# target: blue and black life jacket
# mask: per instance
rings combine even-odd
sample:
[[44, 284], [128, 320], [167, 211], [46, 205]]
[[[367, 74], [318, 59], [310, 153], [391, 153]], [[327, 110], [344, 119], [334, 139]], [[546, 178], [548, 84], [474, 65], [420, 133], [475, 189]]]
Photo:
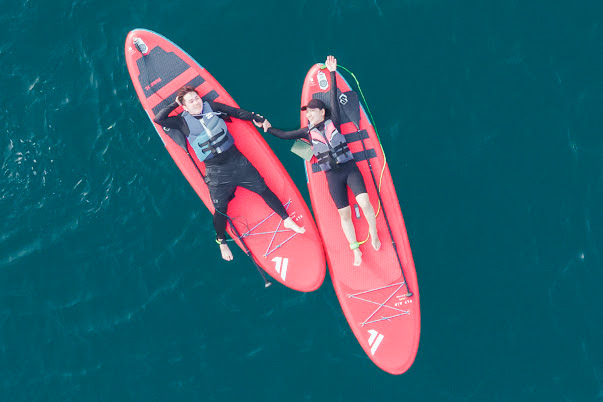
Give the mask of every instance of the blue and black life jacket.
[[208, 102], [204, 101], [201, 118], [200, 120], [185, 111], [181, 114], [185, 120], [190, 132], [187, 138], [197, 157], [201, 161], [213, 158], [217, 154], [223, 153], [234, 145], [234, 139], [228, 131], [225, 121], [219, 117], [220, 112], [214, 112]]

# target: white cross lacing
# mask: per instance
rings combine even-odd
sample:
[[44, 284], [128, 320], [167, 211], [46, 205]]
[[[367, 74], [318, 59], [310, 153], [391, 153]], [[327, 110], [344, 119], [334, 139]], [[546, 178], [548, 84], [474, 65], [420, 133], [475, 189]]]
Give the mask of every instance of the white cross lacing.
[[[369, 303], [378, 305], [379, 307], [368, 316], [360, 325], [363, 326], [369, 324], [386, 320], [390, 320], [393, 318], [405, 315], [409, 315], [410, 311], [401, 309], [394, 307], [384, 305], [406, 284], [403, 280], [402, 282], [396, 283], [386, 286], [365, 291], [353, 294], [349, 294], [348, 297], [363, 301]], [[372, 300], [368, 300], [357, 296], [385, 289], [392, 287], [396, 287], [392, 294], [382, 303], [377, 302]], [[380, 316], [381, 318], [370, 321], [368, 321], [384, 307], [394, 310], [401, 313], [393, 315], [387, 317], [382, 315]]]

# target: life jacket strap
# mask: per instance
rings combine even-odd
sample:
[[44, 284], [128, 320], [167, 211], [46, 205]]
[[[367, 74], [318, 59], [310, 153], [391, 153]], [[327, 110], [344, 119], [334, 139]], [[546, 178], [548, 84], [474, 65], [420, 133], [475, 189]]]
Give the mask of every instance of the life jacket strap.
[[218, 153], [217, 148], [219, 147], [228, 141], [228, 136], [224, 135], [221, 140], [217, 140], [217, 137], [221, 136], [224, 134], [224, 130], [221, 130], [221, 131], [217, 136], [210, 139], [209, 140], [199, 144], [202, 148], [202, 150], [205, 154], [208, 150], [210, 151], [214, 154]]
[[335, 157], [337, 157], [349, 152], [349, 147], [348, 149], [347, 143], [342, 143], [334, 147], [333, 148], [333, 153]]

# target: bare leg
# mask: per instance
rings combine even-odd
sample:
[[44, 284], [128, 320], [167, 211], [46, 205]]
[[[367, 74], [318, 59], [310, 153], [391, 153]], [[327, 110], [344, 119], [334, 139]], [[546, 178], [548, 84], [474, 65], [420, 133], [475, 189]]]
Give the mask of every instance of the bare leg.
[[293, 230], [298, 233], [300, 233], [300, 234], [305, 232], [305, 228], [299, 226], [293, 221], [291, 217], [287, 217], [283, 222], [283, 226], [286, 228]]
[[379, 250], [381, 246], [381, 243], [378, 237], [377, 229], [376, 224], [376, 220], [374, 208], [370, 202], [369, 197], [367, 193], [362, 193], [355, 197], [364, 214], [367, 220], [369, 227], [369, 232], [371, 239], [372, 246], [375, 250]]
[[[337, 210], [340, 216], [341, 221], [341, 225], [345, 236], [349, 243], [352, 244], [357, 242], [354, 226], [351, 217], [351, 208], [352, 207], [348, 206]], [[362, 261], [362, 253], [359, 248], [355, 248], [357, 249], [352, 250], [354, 255], [354, 266], [359, 266]]]

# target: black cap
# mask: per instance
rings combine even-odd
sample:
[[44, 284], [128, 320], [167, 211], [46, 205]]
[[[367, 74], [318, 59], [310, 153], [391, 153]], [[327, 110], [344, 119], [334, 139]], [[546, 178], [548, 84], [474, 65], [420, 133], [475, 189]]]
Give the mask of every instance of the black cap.
[[310, 100], [306, 106], [302, 106], [301, 109], [303, 111], [309, 108], [326, 109], [326, 105], [321, 100], [314, 98]]

